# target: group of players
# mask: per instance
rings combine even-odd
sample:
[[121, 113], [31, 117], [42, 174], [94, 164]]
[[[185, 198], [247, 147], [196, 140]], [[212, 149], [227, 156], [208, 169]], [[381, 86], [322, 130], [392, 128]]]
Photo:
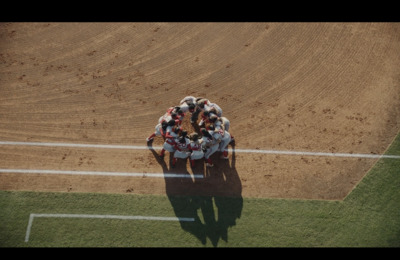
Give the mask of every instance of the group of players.
[[[206, 166], [210, 168], [214, 166], [210, 157], [213, 154], [218, 151], [222, 152], [222, 158], [228, 159], [228, 145], [234, 142], [234, 138], [229, 132], [230, 123], [228, 119], [222, 116], [222, 109], [215, 103], [210, 102], [207, 98], [188, 96], [181, 100], [178, 106], [168, 108], [165, 114], [159, 118], [158, 123], [155, 127], [155, 132], [150, 135], [145, 141], [150, 142], [157, 136], [161, 136], [165, 142], [159, 156], [164, 159], [165, 150], [173, 154], [172, 163], [172, 167], [174, 168], [178, 159], [183, 159], [190, 158], [190, 163], [191, 167], [195, 167], [195, 160], [205, 158]], [[191, 116], [190, 119], [191, 124], [196, 124], [200, 115], [201, 119], [198, 125], [200, 129], [200, 134], [194, 131], [188, 134], [188, 131], [182, 128], [182, 123], [183, 119], [189, 112]]]

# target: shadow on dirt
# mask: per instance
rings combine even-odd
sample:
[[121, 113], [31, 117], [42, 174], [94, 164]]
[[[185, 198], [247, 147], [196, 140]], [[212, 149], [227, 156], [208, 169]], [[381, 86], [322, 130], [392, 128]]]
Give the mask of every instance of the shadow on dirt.
[[[205, 167], [204, 160], [197, 160], [195, 165], [192, 169], [193, 174], [203, 176], [203, 178], [173, 178], [165, 177], [166, 192], [172, 206], [177, 217], [182, 218], [195, 218], [194, 222], [180, 221], [182, 229], [192, 234], [200, 240], [203, 245], [207, 244], [207, 237], [215, 248], [221, 239], [228, 242], [228, 228], [236, 225], [236, 221], [241, 215], [243, 204], [243, 199], [241, 195], [242, 187], [240, 179], [235, 167], [235, 155], [234, 146], [230, 160], [220, 159], [220, 151], [211, 156], [215, 166], [211, 168]], [[167, 152], [164, 159], [159, 158], [158, 151], [154, 150], [150, 142], [149, 148], [157, 161], [161, 166], [164, 173], [183, 173], [192, 176], [187, 169], [188, 161], [179, 158], [176, 164], [176, 168], [171, 168], [171, 158]], [[165, 162], [169, 160], [168, 166]]]

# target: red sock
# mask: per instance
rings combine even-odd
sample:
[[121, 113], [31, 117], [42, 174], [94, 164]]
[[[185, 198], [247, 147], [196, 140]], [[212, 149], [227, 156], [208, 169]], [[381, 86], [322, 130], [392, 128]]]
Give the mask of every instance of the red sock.
[[160, 156], [164, 156], [165, 152], [165, 149], [162, 149], [160, 153]]
[[172, 161], [172, 165], [175, 165], [177, 160], [178, 159], [174, 157]]
[[156, 136], [154, 132], [148, 139], [154, 138]]

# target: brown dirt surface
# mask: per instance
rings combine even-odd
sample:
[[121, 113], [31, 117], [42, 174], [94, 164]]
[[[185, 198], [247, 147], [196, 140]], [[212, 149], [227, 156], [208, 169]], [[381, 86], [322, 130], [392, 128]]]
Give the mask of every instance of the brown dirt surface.
[[[161, 161], [157, 156], [159, 149], [126, 150], [66, 147], [45, 147], [0, 145], [0, 169], [23, 169], [163, 173], [173, 172], [204, 175], [205, 179], [130, 177], [5, 173], [0, 173], [0, 190], [29, 190], [75, 192], [98, 192], [144, 194], [219, 195], [253, 197], [320, 199], [343, 199], [357, 184], [378, 159], [243, 153], [234, 150], [247, 149], [347, 153], [383, 154], [400, 130], [400, 23], [157, 23], [87, 23], [0, 23], [0, 141], [82, 143], [87, 144], [146, 145], [145, 139], [153, 132], [159, 117], [171, 106], [177, 105], [182, 98], [188, 95], [205, 97], [219, 105], [231, 123], [231, 131], [237, 142], [227, 161], [214, 156], [215, 167], [207, 169], [200, 160], [194, 169], [189, 168], [189, 162], [179, 161], [176, 169], [170, 169], [169, 154]], [[157, 136], [152, 146], [162, 146], [162, 139]]]

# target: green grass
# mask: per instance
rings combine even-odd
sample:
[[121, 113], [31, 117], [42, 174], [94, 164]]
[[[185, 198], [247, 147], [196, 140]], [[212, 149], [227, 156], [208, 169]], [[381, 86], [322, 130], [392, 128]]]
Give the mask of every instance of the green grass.
[[[380, 159], [367, 175], [343, 201], [235, 198], [213, 197], [178, 197], [119, 194], [68, 193], [28, 192], [18, 192], [0, 191], [0, 247], [400, 247], [400, 159]], [[28, 243], [24, 241], [30, 213], [102, 214], [176, 217], [195, 217], [195, 222], [181, 222], [135, 220], [35, 218]], [[400, 155], [400, 134], [386, 153]]]

